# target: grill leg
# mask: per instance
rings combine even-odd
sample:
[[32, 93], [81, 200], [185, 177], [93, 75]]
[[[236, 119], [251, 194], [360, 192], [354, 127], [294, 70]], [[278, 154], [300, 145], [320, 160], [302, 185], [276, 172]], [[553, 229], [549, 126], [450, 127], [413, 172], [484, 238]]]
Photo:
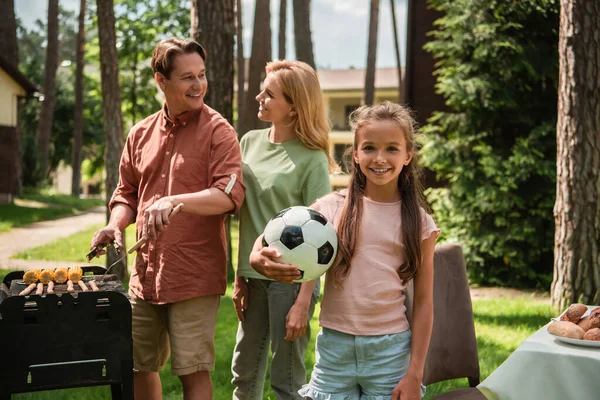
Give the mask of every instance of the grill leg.
[[123, 399], [122, 394], [122, 386], [119, 382], [119, 384], [111, 384], [111, 394], [112, 400], [121, 400]]

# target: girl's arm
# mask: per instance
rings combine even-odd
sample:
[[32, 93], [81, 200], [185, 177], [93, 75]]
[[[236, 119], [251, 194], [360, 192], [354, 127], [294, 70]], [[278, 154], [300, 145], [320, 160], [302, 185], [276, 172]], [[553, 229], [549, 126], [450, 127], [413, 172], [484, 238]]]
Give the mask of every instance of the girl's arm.
[[420, 268], [414, 278], [414, 293], [412, 327], [411, 358], [408, 370], [406, 375], [395, 388], [393, 394], [392, 399], [407, 398], [409, 399], [416, 398], [420, 399], [420, 387], [423, 377], [425, 361], [427, 354], [431, 336], [433, 323], [433, 260], [435, 244], [437, 237], [437, 232], [433, 232], [430, 237], [422, 241], [421, 248], [423, 261]]
[[300, 279], [300, 271], [294, 266], [277, 262], [274, 260], [282, 255], [276, 250], [272, 248], [262, 246], [262, 239], [263, 235], [261, 234], [256, 240], [250, 255], [249, 261], [254, 270], [264, 276], [274, 280], [286, 283], [293, 283], [294, 280]]

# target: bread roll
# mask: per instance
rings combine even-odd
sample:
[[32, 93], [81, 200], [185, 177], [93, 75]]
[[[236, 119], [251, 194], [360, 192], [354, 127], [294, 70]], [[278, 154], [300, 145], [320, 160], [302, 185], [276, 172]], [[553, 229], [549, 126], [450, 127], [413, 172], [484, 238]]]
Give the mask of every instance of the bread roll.
[[576, 324], [579, 320], [587, 311], [587, 306], [583, 304], [576, 303], [571, 305], [561, 317], [560, 320], [563, 321], [569, 321]]
[[586, 332], [583, 338], [585, 340], [600, 341], [600, 328], [592, 328]]
[[550, 324], [547, 329], [549, 333], [559, 336], [564, 337], [575, 339], [583, 339], [585, 333], [583, 329], [577, 325], [571, 322], [567, 321], [559, 321]]

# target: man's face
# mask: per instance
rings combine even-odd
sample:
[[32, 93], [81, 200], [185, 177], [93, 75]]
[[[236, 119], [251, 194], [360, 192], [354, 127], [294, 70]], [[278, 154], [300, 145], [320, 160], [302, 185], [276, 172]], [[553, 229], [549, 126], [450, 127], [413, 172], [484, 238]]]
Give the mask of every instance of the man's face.
[[187, 111], [198, 110], [204, 105], [203, 101], [208, 86], [204, 61], [200, 55], [195, 53], [178, 54], [173, 58], [173, 68], [169, 78], [158, 72], [155, 75], [155, 79], [161, 89], [164, 93], [169, 115], [172, 119]]

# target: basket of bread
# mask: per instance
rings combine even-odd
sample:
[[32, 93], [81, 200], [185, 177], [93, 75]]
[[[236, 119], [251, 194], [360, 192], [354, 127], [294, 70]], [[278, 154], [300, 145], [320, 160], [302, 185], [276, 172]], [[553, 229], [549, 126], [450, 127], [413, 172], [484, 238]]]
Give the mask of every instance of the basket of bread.
[[547, 331], [556, 338], [561, 341], [577, 345], [589, 347], [596, 347], [600, 348], [600, 307], [595, 307], [577, 303], [572, 305], [556, 319], [548, 325]]

